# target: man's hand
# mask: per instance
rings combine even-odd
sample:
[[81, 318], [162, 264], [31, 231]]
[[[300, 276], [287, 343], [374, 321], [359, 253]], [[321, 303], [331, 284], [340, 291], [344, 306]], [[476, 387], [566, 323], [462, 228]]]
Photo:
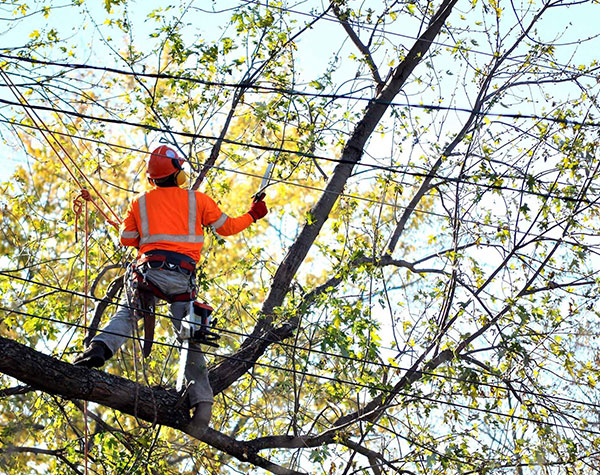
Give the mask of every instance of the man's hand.
[[267, 214], [268, 210], [266, 204], [261, 198], [260, 200], [254, 201], [251, 206], [249, 213], [253, 219], [254, 222], [262, 218]]

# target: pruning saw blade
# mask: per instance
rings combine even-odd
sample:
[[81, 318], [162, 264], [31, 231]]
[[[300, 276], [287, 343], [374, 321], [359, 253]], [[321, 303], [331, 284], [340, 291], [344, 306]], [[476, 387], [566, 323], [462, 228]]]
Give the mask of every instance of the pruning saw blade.
[[258, 190], [254, 196], [254, 201], [258, 201], [262, 200], [265, 196], [264, 190], [269, 186], [273, 168], [275, 164], [275, 161], [269, 163], [266, 169], [261, 182], [260, 186]]

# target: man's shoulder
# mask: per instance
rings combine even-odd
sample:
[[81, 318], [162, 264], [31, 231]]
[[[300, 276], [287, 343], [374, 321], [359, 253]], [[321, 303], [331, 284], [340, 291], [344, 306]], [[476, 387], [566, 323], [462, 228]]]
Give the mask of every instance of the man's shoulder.
[[151, 197], [155, 199], [183, 199], [184, 195], [186, 198], [190, 192], [194, 194], [198, 203], [203, 203], [205, 204], [215, 202], [209, 195], [197, 190], [193, 190], [177, 187], [156, 187], [141, 193], [136, 196], [135, 200], [139, 200], [143, 196]]
[[187, 194], [189, 190], [182, 189], [178, 187], [154, 187], [140, 194], [140, 196], [143, 195], [151, 196], [152, 195], [157, 195], [171, 196], [183, 194]]

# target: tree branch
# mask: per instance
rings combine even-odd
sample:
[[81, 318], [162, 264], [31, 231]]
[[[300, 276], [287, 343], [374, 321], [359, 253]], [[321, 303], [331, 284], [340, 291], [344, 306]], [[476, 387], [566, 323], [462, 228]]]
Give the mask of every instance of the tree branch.
[[65, 449], [45, 449], [34, 447], [8, 446], [7, 447], [0, 449], [0, 453], [10, 454], [13, 453], [29, 453], [37, 455], [47, 455], [57, 457], [70, 467], [75, 473], [79, 475], [83, 475], [83, 473], [78, 469], [76, 465], [69, 461], [64, 454]]
[[65, 399], [77, 399], [90, 401], [110, 407], [150, 423], [168, 426], [181, 431], [226, 453], [242, 461], [268, 470], [275, 474], [292, 475], [300, 475], [301, 473], [275, 464], [257, 454], [250, 444], [237, 440], [210, 428], [203, 432], [190, 425], [189, 403], [187, 399], [182, 405], [180, 394], [173, 389], [167, 389], [159, 387], [150, 388], [124, 378], [99, 371], [76, 366], [58, 360], [12, 340], [0, 336], [0, 372], [20, 380], [37, 390], [57, 395]]
[[379, 475], [383, 473], [380, 468], [380, 466], [385, 465], [397, 473], [407, 473], [407, 472], [397, 469], [379, 453], [378, 453], [350, 440], [346, 439], [347, 440], [342, 441], [342, 444], [366, 457], [371, 465], [369, 468], [373, 469], [374, 474]]
[[191, 189], [197, 190], [208, 172], [214, 165], [218, 157], [231, 123], [234, 117], [234, 113], [246, 90], [253, 85], [267, 65], [289, 45], [293, 43], [299, 36], [309, 29], [313, 27], [315, 23], [325, 16], [329, 8], [326, 8], [323, 12], [308, 23], [295, 34], [291, 37], [279, 48], [273, 51], [265, 61], [253, 71], [248, 70], [240, 82], [232, 100], [230, 109], [220, 134], [213, 146], [209, 157], [204, 163], [200, 173], [192, 185]]
[[377, 85], [377, 89], [379, 90], [384, 86], [384, 82], [381, 77], [372, 57], [370, 50], [360, 39], [347, 20], [347, 15], [342, 13], [338, 5], [332, 1], [331, 5], [336, 16], [353, 43], [354, 43], [360, 52], [364, 57], [366, 62]]
[[388, 109], [392, 100], [399, 92], [409, 76], [420, 63], [458, 0], [445, 0], [440, 6], [436, 19], [418, 39], [394, 72], [392, 78], [382, 91], [378, 99], [369, 103], [362, 118], [357, 124], [343, 150], [340, 162], [336, 166], [330, 180], [321, 196], [310, 212], [311, 221], [306, 223], [275, 273], [270, 291], [261, 309], [262, 317], [255, 327], [251, 335], [243, 342], [234, 359], [223, 361], [211, 371], [211, 382], [215, 382], [221, 390], [229, 386], [252, 367], [254, 363], [266, 350], [271, 343], [269, 340], [274, 336], [286, 338], [292, 334], [298, 322], [293, 317], [275, 331], [272, 316], [275, 308], [282, 305], [291, 283], [326, 221], [339, 196], [342, 192], [357, 163], [361, 160], [365, 144]]
[[[466, 122], [452, 142], [444, 148], [443, 152], [433, 165], [428, 174], [406, 208], [400, 219], [396, 229], [393, 234], [388, 247], [388, 252], [392, 254], [397, 244], [399, 239], [407, 224], [408, 220], [415, 210], [417, 205], [428, 191], [435, 174], [442, 164], [444, 158], [449, 156], [462, 141], [471, 128], [474, 122], [481, 119], [480, 113], [483, 106], [491, 97], [487, 93], [490, 87], [491, 82], [500, 66], [510, 55], [534, 26], [548, 6], [542, 7], [532, 20], [526, 30], [514, 41], [512, 46], [499, 57], [493, 59], [488, 73], [480, 89], [474, 104], [472, 112]], [[436, 13], [434, 17], [437, 22], [439, 13]]]
[[3, 398], [12, 396], [17, 395], [26, 394], [34, 390], [28, 385], [19, 385], [21, 386], [16, 386], [11, 388], [1, 389], [0, 390], [0, 398]]

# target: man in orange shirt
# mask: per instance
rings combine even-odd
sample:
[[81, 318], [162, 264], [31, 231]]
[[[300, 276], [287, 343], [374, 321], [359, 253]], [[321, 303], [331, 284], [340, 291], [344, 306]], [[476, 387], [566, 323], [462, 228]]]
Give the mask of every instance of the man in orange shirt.
[[[237, 234], [267, 214], [267, 208], [262, 198], [253, 202], [248, 213], [233, 219], [221, 211], [216, 203], [204, 193], [182, 188], [186, 181], [186, 175], [182, 168], [183, 162], [172, 149], [166, 146], [161, 146], [152, 152], [148, 164], [148, 178], [155, 188], [137, 196], [129, 206], [121, 229], [120, 240], [123, 245], [138, 248], [138, 253], [135, 272], [153, 289], [154, 295], [150, 295], [152, 308], [157, 296], [170, 301], [170, 312], [173, 325], [178, 330], [189, 309], [195, 293], [195, 270], [204, 240], [203, 226], [209, 226], [217, 233], [223, 236]], [[137, 314], [132, 313], [130, 304], [126, 298], [124, 303], [81, 355], [74, 360], [74, 364], [89, 367], [101, 367], [132, 334], [137, 324]], [[207, 427], [212, 410], [213, 398], [204, 357], [199, 344], [190, 341], [190, 348], [185, 369], [185, 375], [189, 389], [190, 406], [194, 408], [193, 424], [200, 429]]]

